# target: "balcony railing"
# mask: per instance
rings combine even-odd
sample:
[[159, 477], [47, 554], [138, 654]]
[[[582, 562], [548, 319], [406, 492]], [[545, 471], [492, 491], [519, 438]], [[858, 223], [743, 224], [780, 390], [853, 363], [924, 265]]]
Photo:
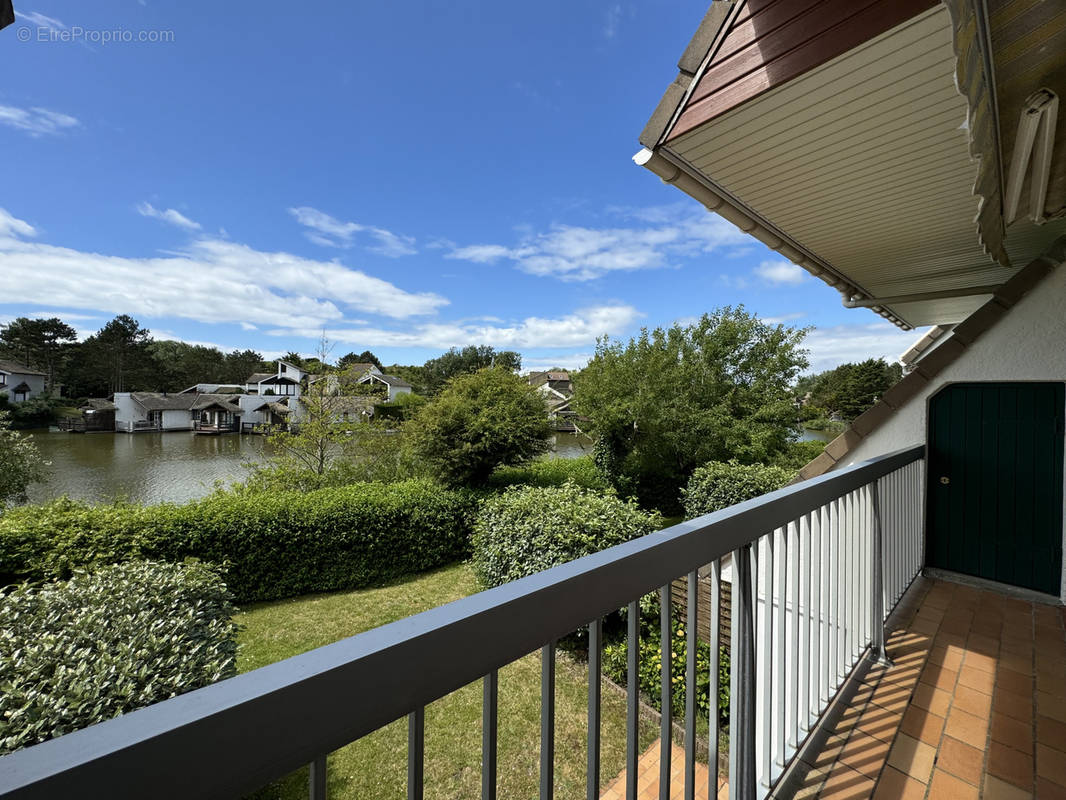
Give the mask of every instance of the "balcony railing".
[[[0, 796], [15, 798], [98, 796], [138, 798], [236, 798], [309, 763], [311, 800], [325, 798], [327, 754], [397, 719], [408, 717], [408, 798], [422, 798], [425, 705], [483, 678], [482, 798], [495, 798], [498, 669], [533, 651], [542, 652], [542, 719], [540, 749], [540, 798], [553, 797], [555, 644], [559, 638], [586, 626], [589, 634], [588, 757], [587, 797], [593, 800], [600, 794], [600, 705], [602, 617], [628, 605], [627, 799], [638, 793], [638, 601], [644, 594], [660, 591], [663, 641], [670, 641], [670, 582], [688, 576], [684, 780], [687, 799], [695, 794], [696, 597], [699, 574], [710, 573], [711, 626], [720, 625], [717, 582], [731, 577], [731, 701], [729, 731], [730, 798], [746, 800], [767, 796], [859, 660], [882, 650], [884, 619], [922, 566], [923, 447], [888, 455], [793, 486], [508, 584], [0, 758]], [[662, 671], [662, 737], [660, 798], [668, 798], [671, 772], [670, 647], [665, 647]], [[709, 795], [717, 796], [717, 715], [711, 713]], [[716, 708], [718, 670], [711, 656], [710, 708]]]

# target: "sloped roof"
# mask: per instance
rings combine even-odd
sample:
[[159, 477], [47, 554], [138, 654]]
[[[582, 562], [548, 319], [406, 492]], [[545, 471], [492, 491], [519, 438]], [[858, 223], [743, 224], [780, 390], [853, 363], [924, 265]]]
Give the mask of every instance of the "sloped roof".
[[411, 388], [411, 384], [396, 376], [382, 374], [373, 376], [382, 380], [383, 380], [391, 386], [399, 388]]
[[344, 368], [346, 371], [363, 372], [368, 372], [377, 369], [376, 365], [372, 363], [353, 363]]
[[78, 408], [96, 411], [115, 411], [117, 408], [112, 401], [106, 398], [89, 398]]
[[176, 410], [190, 410], [198, 395], [182, 394], [166, 394], [154, 392], [131, 392], [131, 398], [147, 411]]
[[26, 392], [31, 391], [31, 387], [24, 381], [13, 387], [10, 391], [15, 393]]
[[46, 373], [39, 371], [13, 361], [7, 360], [0, 360], [0, 371], [15, 374], [45, 376]]
[[211, 394], [202, 394], [197, 396], [189, 409], [195, 411], [203, 410], [214, 407], [218, 407], [226, 411], [236, 414], [241, 414], [242, 411], [237, 404], [233, 403], [229, 395]]
[[992, 299], [942, 337], [939, 344], [916, 361], [914, 369], [888, 390], [876, 404], [854, 420], [850, 427], [826, 446], [825, 450], [799, 472], [796, 482], [819, 476], [831, 470], [866, 438], [885, 424], [912, 399], [920, 394], [930, 381], [965, 353], [967, 349], [1004, 316], [1052, 270], [1066, 262], [1066, 236], [1062, 236], [1042, 255], [1031, 262], [997, 290]]
[[274, 377], [277, 373], [254, 373], [246, 379], [246, 384], [256, 384], [268, 378]]

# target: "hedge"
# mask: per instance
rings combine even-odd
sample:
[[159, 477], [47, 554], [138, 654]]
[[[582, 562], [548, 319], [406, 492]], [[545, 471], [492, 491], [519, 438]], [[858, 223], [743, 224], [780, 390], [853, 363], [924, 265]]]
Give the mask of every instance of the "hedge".
[[596, 465], [591, 455], [586, 455], [578, 458], [569, 459], [557, 458], [541, 459], [522, 466], [502, 467], [497, 469], [489, 479], [488, 486], [495, 489], [501, 489], [512, 486], [558, 487], [570, 482], [587, 489], [606, 490], [611, 487], [607, 478]]
[[612, 494], [586, 490], [571, 482], [559, 487], [514, 487], [484, 501], [474, 527], [473, 548], [473, 565], [478, 578], [485, 587], [497, 586], [650, 533], [662, 526], [659, 514], [643, 512], [631, 501], [622, 501]]
[[358, 588], [449, 563], [466, 555], [476, 504], [473, 496], [416, 480], [392, 484], [369, 483], [305, 492], [218, 492], [194, 503], [145, 506], [122, 504], [93, 506], [64, 499], [45, 505], [12, 510], [0, 517], [0, 579], [41, 581], [67, 577], [78, 567], [144, 558], [174, 562], [193, 557], [228, 567], [228, 582], [238, 602], [266, 601], [316, 592]]
[[68, 582], [51, 583], [40, 588], [22, 586], [0, 598], [0, 738], [0, 755], [35, 744], [234, 675], [237, 645], [231, 598], [221, 578], [205, 565], [138, 562], [104, 567], [95, 573], [79, 572]]
[[731, 461], [727, 462], [710, 462], [695, 470], [682, 494], [686, 518], [690, 519], [746, 501], [783, 487], [793, 478], [794, 472], [784, 467], [761, 464], [745, 465]]

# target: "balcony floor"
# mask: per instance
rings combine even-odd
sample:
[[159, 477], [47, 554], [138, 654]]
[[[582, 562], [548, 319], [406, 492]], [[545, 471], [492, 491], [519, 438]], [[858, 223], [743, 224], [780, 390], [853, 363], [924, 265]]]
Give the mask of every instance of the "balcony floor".
[[906, 597], [887, 645], [894, 667], [872, 667], [835, 725], [823, 749], [807, 761], [810, 770], [794, 798], [936, 800], [986, 798], [1057, 800], [1066, 796], [1066, 614], [1062, 608], [1028, 602], [989, 591], [925, 578]]

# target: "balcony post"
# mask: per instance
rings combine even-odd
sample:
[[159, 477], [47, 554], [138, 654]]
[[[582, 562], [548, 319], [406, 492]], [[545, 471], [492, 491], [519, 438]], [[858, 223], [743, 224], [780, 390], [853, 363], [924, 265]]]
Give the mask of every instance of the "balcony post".
[[883, 585], [883, 574], [884, 562], [882, 521], [880, 507], [878, 480], [874, 479], [869, 485], [872, 530], [871, 563], [872, 576], [871, 629], [872, 633], [871, 652], [876, 662], [884, 664], [891, 664], [885, 648]]
[[732, 552], [733, 581], [732, 587], [731, 659], [730, 678], [730, 796], [732, 800], [756, 800], [755, 718], [755, 702], [754, 599], [752, 589], [751, 544]]

